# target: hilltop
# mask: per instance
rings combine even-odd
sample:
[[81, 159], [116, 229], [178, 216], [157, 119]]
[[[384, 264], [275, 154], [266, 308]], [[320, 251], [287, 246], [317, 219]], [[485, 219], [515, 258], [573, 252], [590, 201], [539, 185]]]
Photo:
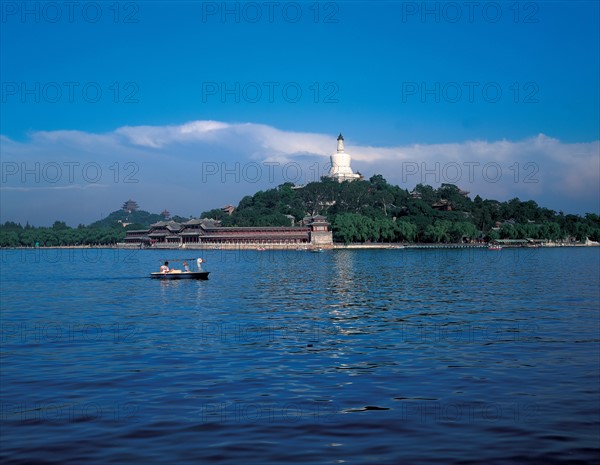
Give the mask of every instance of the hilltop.
[[[165, 220], [165, 215], [152, 213], [143, 210], [127, 211], [122, 209], [113, 212], [103, 219], [90, 224], [88, 228], [115, 228], [142, 229], [148, 227], [150, 224]], [[190, 218], [184, 218], [176, 216], [168, 219], [172, 219], [175, 221], [186, 221]]]

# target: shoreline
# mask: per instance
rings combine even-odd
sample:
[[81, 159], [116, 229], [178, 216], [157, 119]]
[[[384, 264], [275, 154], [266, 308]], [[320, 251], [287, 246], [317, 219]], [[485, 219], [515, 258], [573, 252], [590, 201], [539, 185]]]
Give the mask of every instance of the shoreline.
[[[316, 246], [308, 245], [304, 246], [268, 244], [229, 244], [215, 245], [176, 247], [169, 246], [165, 247], [151, 247], [141, 248], [136, 245], [119, 243], [107, 245], [72, 245], [68, 246], [8, 247], [0, 247], [0, 250], [25, 250], [48, 249], [104, 249], [127, 250], [213, 250], [253, 250], [257, 251], [272, 250], [304, 251], [311, 252], [319, 249], [326, 250], [385, 250], [426, 249], [487, 249], [490, 245], [486, 243], [470, 244], [455, 243], [451, 244], [421, 243], [402, 244], [396, 243], [352, 244], [336, 244], [325, 246]], [[600, 243], [548, 243], [535, 246], [519, 245], [502, 245], [502, 248], [560, 248], [583, 247], [599, 247]]]

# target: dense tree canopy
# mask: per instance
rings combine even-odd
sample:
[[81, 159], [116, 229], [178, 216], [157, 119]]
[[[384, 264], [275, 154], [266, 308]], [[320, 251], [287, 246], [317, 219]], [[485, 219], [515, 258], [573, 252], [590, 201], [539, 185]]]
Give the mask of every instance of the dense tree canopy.
[[122, 241], [125, 236], [125, 231], [114, 228], [88, 228], [84, 227], [70, 228], [55, 228], [56, 224], [60, 222], [55, 222], [54, 227], [46, 228], [22, 227], [18, 225], [15, 227], [6, 223], [0, 227], [0, 247], [14, 247], [55, 246], [94, 245], [104, 245], [115, 244]]

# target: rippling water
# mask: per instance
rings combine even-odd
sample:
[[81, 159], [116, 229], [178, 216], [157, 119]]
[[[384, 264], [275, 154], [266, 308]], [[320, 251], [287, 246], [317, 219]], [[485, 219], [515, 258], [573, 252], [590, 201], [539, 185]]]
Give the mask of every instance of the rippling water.
[[[330, 251], [320, 254], [287, 251], [133, 251], [98, 249], [52, 250], [5, 250], [1, 252], [1, 460], [5, 463], [206, 463], [214, 461], [233, 464], [328, 463], [447, 463], [597, 463], [600, 450], [600, 318], [600, 248], [571, 248], [563, 249]], [[203, 256], [209, 261], [210, 281], [157, 281], [146, 278], [167, 254], [169, 258]]]

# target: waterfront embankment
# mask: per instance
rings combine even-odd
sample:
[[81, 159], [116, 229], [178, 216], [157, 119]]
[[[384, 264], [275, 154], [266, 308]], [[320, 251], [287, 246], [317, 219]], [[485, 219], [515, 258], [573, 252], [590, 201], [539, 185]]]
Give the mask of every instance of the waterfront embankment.
[[[118, 244], [90, 245], [47, 246], [29, 247], [0, 247], [5, 250], [16, 249], [32, 250], [39, 249], [116, 249], [139, 250], [278, 250], [311, 251], [319, 249], [328, 250], [363, 250], [386, 249], [481, 249], [488, 248], [491, 244], [485, 243], [364, 243], [353, 243], [349, 244], [335, 243], [331, 245], [317, 246], [312, 245], [276, 244], [221, 244], [217, 245], [211, 244], [168, 244], [154, 245], [150, 247], [141, 247], [137, 244], [117, 243]], [[585, 242], [548, 242], [541, 244], [533, 245], [507, 244], [501, 246], [504, 248], [533, 248], [578, 247], [593, 247], [600, 246], [598, 242], [589, 241]]]

